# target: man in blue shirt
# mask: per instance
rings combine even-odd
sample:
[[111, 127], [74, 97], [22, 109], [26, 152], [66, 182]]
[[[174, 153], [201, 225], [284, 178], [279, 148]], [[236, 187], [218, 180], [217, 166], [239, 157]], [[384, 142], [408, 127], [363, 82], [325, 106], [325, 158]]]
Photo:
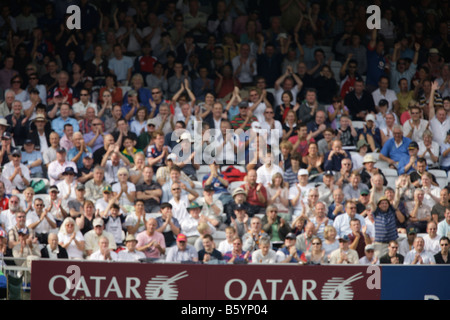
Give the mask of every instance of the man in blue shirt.
[[84, 142], [83, 134], [80, 132], [75, 132], [73, 135], [73, 139], [74, 147], [68, 151], [67, 155], [67, 159], [72, 162], [76, 163], [78, 170], [79, 170], [84, 167], [83, 166], [83, 159], [88, 153], [92, 155], [92, 149], [86, 145], [85, 140]]
[[400, 159], [398, 167], [398, 174], [400, 175], [405, 173], [409, 174], [417, 170], [418, 150], [419, 152], [418, 145], [415, 141], [413, 141], [409, 144], [408, 148], [409, 156], [404, 156]]
[[72, 125], [74, 133], [80, 131], [79, 126], [77, 120], [69, 116], [70, 114], [70, 105], [66, 103], [63, 103], [60, 108], [60, 117], [56, 118], [57, 119], [52, 120], [51, 126], [53, 131], [57, 132], [61, 138], [64, 134], [64, 125], [68, 123]]
[[403, 136], [403, 130], [401, 125], [395, 125], [393, 129], [393, 135], [394, 137], [387, 140], [383, 147], [379, 156], [379, 160], [381, 160], [389, 163], [390, 167], [397, 168], [400, 160], [404, 157], [408, 157], [409, 159], [409, 154], [408, 149], [411, 142], [409, 138]]
[[44, 178], [44, 173], [41, 166], [43, 161], [42, 153], [35, 150], [35, 145], [32, 139], [26, 139], [24, 143], [24, 151], [22, 152], [22, 156], [21, 163], [27, 166], [30, 171], [30, 178]]

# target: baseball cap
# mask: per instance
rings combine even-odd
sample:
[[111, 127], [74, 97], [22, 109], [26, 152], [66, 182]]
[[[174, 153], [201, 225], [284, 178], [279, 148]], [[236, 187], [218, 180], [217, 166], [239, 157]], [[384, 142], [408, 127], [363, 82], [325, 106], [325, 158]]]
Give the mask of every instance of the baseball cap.
[[176, 240], [177, 242], [182, 241], [186, 242], [187, 240], [187, 239], [186, 235], [185, 235], [181, 233], [179, 235], [178, 233]]
[[430, 48], [429, 50], [429, 54], [439, 54], [439, 50], [436, 48]]
[[186, 132], [182, 133], [180, 137], [177, 141], [177, 143], [179, 143], [184, 140], [189, 140], [187, 141], [192, 142], [191, 136], [189, 132]]
[[288, 239], [296, 239], [296, 235], [293, 233], [291, 232], [287, 234], [285, 238]]
[[172, 208], [172, 205], [170, 203], [166, 202], [165, 202], [160, 205], [160, 209], [168, 208]]
[[55, 185], [53, 185], [49, 187], [49, 192], [55, 191], [59, 193], [59, 190], [57, 186]]
[[357, 150], [359, 151], [360, 148], [364, 146], [369, 146], [369, 145], [364, 139], [360, 139], [357, 143], [356, 151]]
[[29, 139], [26, 139], [24, 142], [24, 144], [34, 144], [33, 140]]
[[246, 209], [244, 205], [242, 204], [234, 204], [233, 209], [234, 210], [244, 210]]
[[408, 235], [413, 234], [417, 234], [417, 229], [414, 227], [410, 227], [409, 229], [408, 227], [407, 233]]
[[204, 187], [204, 191], [215, 191], [214, 186], [211, 184], [209, 184]]
[[418, 142], [413, 141], [409, 144], [408, 149], [418, 149], [419, 147], [417, 143]]
[[361, 195], [367, 195], [371, 192], [367, 189], [362, 189], [360, 192]]
[[191, 202], [189, 206], [186, 208], [187, 210], [199, 208], [202, 208], [202, 206], [200, 206], [196, 201], [192, 201], [194, 202]]
[[102, 218], [95, 218], [93, 222], [93, 226], [95, 227], [98, 226], [103, 226], [104, 224], [104, 222]]
[[14, 149], [11, 153], [11, 155], [17, 155], [21, 156], [22, 154], [20, 150], [18, 149]]
[[107, 186], [104, 186], [103, 191], [104, 192], [102, 193], [107, 192], [111, 193], [112, 191], [112, 189], [110, 185], [105, 185]]
[[139, 94], [134, 90], [129, 90], [127, 93], [128, 96], [136, 96]]
[[93, 154], [90, 152], [88, 152], [84, 154], [84, 158], [88, 158], [93, 159]]
[[349, 241], [349, 237], [346, 235], [339, 237], [339, 241], [343, 241], [348, 242]]
[[58, 147], [56, 150], [57, 153], [65, 153], [66, 152], [65, 148], [61, 147]]
[[85, 190], [85, 188], [84, 184], [79, 184], [76, 186], [76, 190]]
[[374, 245], [372, 244], [367, 245], [365, 247], [365, 251], [370, 251], [370, 250], [374, 251], [375, 249]]
[[176, 160], [176, 155], [174, 153], [170, 153], [167, 157], [167, 160], [172, 160], [172, 161]]
[[0, 230], [0, 237], [5, 238], [6, 238], [6, 232], [4, 230]]
[[389, 104], [389, 103], [386, 99], [382, 99], [378, 102], [378, 106], [388, 106]]
[[238, 104], [238, 108], [247, 108], [249, 105], [247, 101], [242, 101]]
[[372, 114], [368, 114], [365, 119], [366, 122], [369, 121], [375, 122], [376, 120], [374, 115]]
[[74, 168], [70, 167], [66, 167], [63, 173], [62, 174], [64, 175], [71, 174], [75, 175], [75, 171]]
[[334, 172], [332, 170], [328, 170], [326, 171], [325, 171], [324, 175], [330, 176], [334, 176]]
[[33, 120], [34, 121], [45, 121], [45, 122], [47, 121], [46, 117], [40, 114], [36, 116]]
[[298, 172], [298, 176], [305, 175], [309, 175], [309, 172], [305, 169], [300, 169]]

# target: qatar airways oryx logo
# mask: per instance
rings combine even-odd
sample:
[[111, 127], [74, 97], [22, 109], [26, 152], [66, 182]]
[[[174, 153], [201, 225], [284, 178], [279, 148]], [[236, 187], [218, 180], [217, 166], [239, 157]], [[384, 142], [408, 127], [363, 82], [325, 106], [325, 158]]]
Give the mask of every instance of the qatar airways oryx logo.
[[322, 288], [321, 295], [322, 300], [352, 300], [354, 296], [353, 287], [352, 289], [351, 283], [360, 279], [364, 277], [361, 272], [352, 276], [347, 279], [340, 277], [334, 277], [327, 281]]
[[163, 275], [158, 275], [154, 277], [147, 283], [146, 288], [145, 295], [147, 300], [177, 300], [178, 296], [178, 288], [175, 282], [188, 276], [187, 271], [183, 271], [169, 278], [168, 276]]

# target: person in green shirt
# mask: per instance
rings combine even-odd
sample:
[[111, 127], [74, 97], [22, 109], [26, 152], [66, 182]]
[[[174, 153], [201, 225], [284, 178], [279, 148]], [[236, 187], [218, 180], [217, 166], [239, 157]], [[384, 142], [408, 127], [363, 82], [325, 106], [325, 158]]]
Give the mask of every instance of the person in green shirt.
[[134, 164], [134, 158], [137, 153], [143, 153], [143, 150], [135, 148], [136, 142], [133, 138], [129, 136], [125, 136], [127, 137], [124, 137], [124, 143], [123, 141], [124, 149], [123, 148], [122, 153], [130, 162], [130, 163]]

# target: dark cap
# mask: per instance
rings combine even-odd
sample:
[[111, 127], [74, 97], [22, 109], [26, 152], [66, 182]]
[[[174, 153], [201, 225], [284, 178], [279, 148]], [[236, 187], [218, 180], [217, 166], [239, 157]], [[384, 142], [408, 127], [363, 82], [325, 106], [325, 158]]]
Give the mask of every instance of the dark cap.
[[288, 239], [296, 239], [296, 235], [295, 234], [291, 232], [292, 233], [288, 233], [285, 238]]
[[57, 153], [66, 153], [66, 149], [65, 149], [62, 147], [58, 147], [56, 150]]
[[21, 156], [22, 154], [20, 150], [18, 149], [14, 149], [11, 153], [11, 155], [17, 155]]
[[349, 237], [346, 235], [339, 237], [339, 241], [342, 242], [348, 242], [349, 241]]
[[76, 186], [76, 190], [85, 190], [85, 188], [84, 184], [79, 184]]
[[408, 227], [407, 233], [408, 235], [413, 234], [417, 234], [417, 229], [414, 227], [410, 227], [409, 229]]
[[324, 174], [324, 175], [333, 176], [334, 176], [334, 172], [331, 170], [327, 170]]
[[26, 139], [24, 142], [24, 144], [34, 144], [33, 140], [31, 139]]
[[74, 168], [70, 167], [66, 167], [63, 173], [62, 174], [64, 175], [71, 174], [75, 175], [75, 171]]
[[27, 235], [29, 234], [29, 232], [28, 228], [24, 227], [26, 228], [22, 228], [18, 230], [19, 235], [20, 234]]
[[233, 206], [233, 210], [246, 210], [245, 206], [242, 204], [236, 204]]
[[367, 195], [371, 192], [367, 189], [362, 189], [360, 192], [361, 195]]
[[211, 184], [209, 184], [204, 187], [204, 191], [215, 191], [214, 186]]
[[38, 89], [34, 88], [33, 88], [29, 90], [29, 94], [39, 94], [40, 93]]
[[169, 202], [165, 202], [160, 205], [160, 209], [169, 208], [173, 208], [172, 204], [168, 203]]
[[408, 149], [419, 149], [419, 147], [417, 143], [418, 142], [413, 141], [409, 144]]
[[249, 107], [249, 105], [247, 101], [241, 101], [238, 105], [239, 108], [245, 108]]
[[390, 103], [385, 99], [381, 99], [378, 104], [380, 106], [386, 106]]

